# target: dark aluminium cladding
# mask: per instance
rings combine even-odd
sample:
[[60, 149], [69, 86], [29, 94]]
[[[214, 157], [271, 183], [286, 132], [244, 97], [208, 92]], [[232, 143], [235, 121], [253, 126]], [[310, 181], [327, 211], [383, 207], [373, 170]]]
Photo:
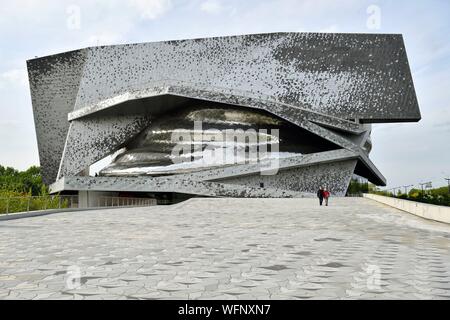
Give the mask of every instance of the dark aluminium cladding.
[[369, 159], [362, 147], [370, 134], [369, 123], [415, 121], [421, 118], [403, 41], [401, 35], [375, 34], [284, 33], [274, 33], [123, 45], [95, 47], [29, 60], [28, 69], [40, 158], [45, 181], [51, 183], [64, 177], [75, 176], [85, 168], [113, 152], [150, 125], [152, 119], [183, 104], [189, 98], [263, 110], [324, 138], [355, 154], [358, 159], [356, 169], [361, 168], [376, 184], [384, 184], [384, 179]]

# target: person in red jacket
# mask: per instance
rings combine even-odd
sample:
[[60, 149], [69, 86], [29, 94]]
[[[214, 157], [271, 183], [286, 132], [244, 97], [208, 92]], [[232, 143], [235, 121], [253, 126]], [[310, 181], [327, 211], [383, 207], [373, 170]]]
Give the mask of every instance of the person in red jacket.
[[323, 197], [325, 201], [325, 206], [328, 206], [328, 200], [330, 196], [330, 192], [329, 192], [326, 187], [323, 191]]

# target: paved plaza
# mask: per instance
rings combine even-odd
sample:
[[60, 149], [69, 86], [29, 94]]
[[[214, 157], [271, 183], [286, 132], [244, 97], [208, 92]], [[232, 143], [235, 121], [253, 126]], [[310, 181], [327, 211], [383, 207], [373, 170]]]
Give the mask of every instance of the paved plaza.
[[330, 207], [319, 207], [316, 199], [224, 199], [194, 199], [177, 205], [59, 213], [45, 216], [0, 222], [0, 299], [312, 299], [450, 299], [450, 225], [425, 220], [368, 199], [360, 198], [332, 198]]

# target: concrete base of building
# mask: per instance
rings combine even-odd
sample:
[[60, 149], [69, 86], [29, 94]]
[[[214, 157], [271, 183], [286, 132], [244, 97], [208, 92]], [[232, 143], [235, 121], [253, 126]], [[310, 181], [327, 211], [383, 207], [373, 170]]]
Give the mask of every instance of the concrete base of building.
[[101, 202], [105, 201], [104, 199], [108, 197], [116, 197], [118, 196], [118, 192], [113, 192], [93, 191], [80, 191], [78, 192], [79, 198], [79, 208], [90, 208], [103, 206]]

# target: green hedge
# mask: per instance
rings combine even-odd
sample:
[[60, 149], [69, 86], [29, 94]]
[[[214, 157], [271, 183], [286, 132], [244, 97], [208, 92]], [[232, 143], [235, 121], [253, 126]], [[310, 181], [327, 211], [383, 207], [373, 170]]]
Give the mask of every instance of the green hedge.
[[8, 213], [26, 212], [29, 207], [29, 211], [33, 211], [50, 209], [65, 208], [69, 208], [69, 201], [66, 199], [62, 199], [58, 196], [44, 196], [40, 197], [20, 197], [0, 198], [0, 214], [4, 214], [7, 213], [7, 206], [8, 208]]

